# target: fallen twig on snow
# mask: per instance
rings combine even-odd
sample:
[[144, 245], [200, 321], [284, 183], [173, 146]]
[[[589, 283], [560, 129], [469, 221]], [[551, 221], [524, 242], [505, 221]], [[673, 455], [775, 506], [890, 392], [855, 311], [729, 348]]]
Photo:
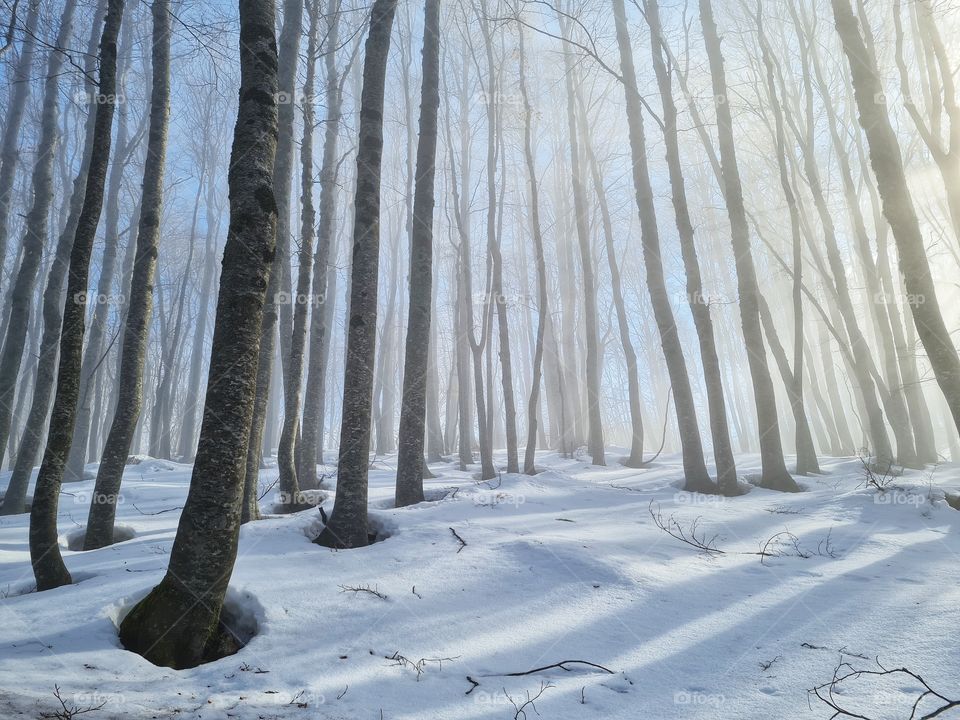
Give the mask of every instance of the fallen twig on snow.
[[449, 529], [453, 535], [457, 540], [461, 544], [457, 551], [457, 554], [462, 551], [463, 548], [467, 546], [468, 543], [460, 536], [454, 528], [450, 527]]
[[566, 660], [525, 671], [499, 674], [494, 674], [484, 675], [484, 677], [517, 677], [529, 675], [555, 668], [558, 668], [571, 673], [573, 671], [565, 665], [572, 665], [576, 664], [588, 666], [605, 672], [609, 674], [616, 674], [611, 670], [601, 665], [589, 661], [579, 660]]
[[[864, 677], [882, 677], [905, 676], [914, 680], [922, 686], [923, 690], [913, 702], [908, 720], [929, 720], [942, 715], [948, 710], [960, 706], [960, 700], [952, 700], [933, 689], [920, 675], [906, 668], [887, 669], [876, 659], [877, 670], [858, 670], [841, 658], [841, 662], [836, 666], [830, 681], [808, 690], [808, 696], [814, 696], [834, 711], [831, 720], [842, 717], [855, 718], [862, 720], [873, 720], [866, 710], [857, 712], [840, 704], [848, 700], [837, 695], [849, 695], [849, 691], [843, 687], [844, 683]], [[921, 702], [928, 698], [938, 700], [940, 705], [919, 716]]]
[[375, 585], [372, 589], [369, 585], [359, 586], [352, 586], [340, 585], [341, 592], [350, 592], [357, 593], [364, 592], [375, 596], [383, 600], [387, 600], [388, 598], [386, 594], [380, 592]]

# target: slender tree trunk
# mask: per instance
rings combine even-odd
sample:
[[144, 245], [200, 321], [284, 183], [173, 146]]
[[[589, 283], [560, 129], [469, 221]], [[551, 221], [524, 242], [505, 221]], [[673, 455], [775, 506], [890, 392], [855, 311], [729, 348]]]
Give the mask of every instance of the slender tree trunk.
[[718, 489], [711, 480], [705, 465], [695, 406], [683, 351], [669, 299], [661, 258], [661, 250], [647, 156], [642, 110], [623, 0], [613, 0], [613, 10], [620, 56], [620, 64], [625, 92], [636, 200], [641, 224], [643, 252], [648, 290], [672, 387], [681, 445], [685, 478], [684, 489], [688, 491], [715, 493]]
[[309, 305], [306, 299], [311, 290], [311, 268], [313, 261], [315, 211], [313, 201], [313, 152], [315, 72], [320, 9], [318, 0], [308, 0], [309, 29], [305, 80], [303, 90], [303, 135], [301, 149], [301, 237], [298, 268], [297, 291], [294, 308], [293, 333], [290, 349], [288, 376], [284, 386], [284, 416], [278, 449], [279, 486], [283, 502], [294, 509], [304, 505], [299, 486], [295, 451], [300, 422], [300, 403]]
[[[588, 425], [588, 450], [594, 465], [605, 465], [605, 454], [600, 399], [600, 367], [601, 361], [598, 328], [597, 296], [586, 204], [582, 181], [581, 161], [575, 109], [574, 72], [573, 57], [565, 42], [564, 49], [564, 59], [569, 141], [571, 164], [571, 177], [575, 220], [581, 265], [581, 279], [583, 288], [586, 361], [585, 365]], [[565, 34], [566, 23], [560, 22]]]
[[[114, 302], [111, 297], [120, 237], [119, 226], [120, 206], [120, 194], [125, 168], [132, 148], [128, 128], [128, 110], [125, 102], [119, 102], [114, 159], [109, 171], [104, 210], [104, 245], [96, 291], [88, 296], [93, 308], [81, 368], [81, 382], [76, 423], [64, 478], [65, 482], [78, 482], [85, 479], [85, 465], [88, 459], [88, 447], [91, 425], [93, 421], [93, 403], [97, 382], [105, 368], [103, 364], [108, 315]], [[118, 56], [118, 98], [124, 94], [133, 40], [133, 22], [128, 18], [122, 27]]]
[[381, 165], [383, 141], [382, 125], [386, 68], [390, 37], [397, 0], [374, 0], [366, 45], [357, 160], [357, 187], [355, 201], [353, 260], [351, 275], [350, 302], [336, 498], [328, 523], [315, 542], [329, 547], [348, 548], [365, 546], [369, 543], [367, 517], [367, 480], [369, 460], [373, 370], [370, 360], [374, 355], [376, 344]]
[[57, 528], [57, 511], [61, 484], [74, 428], [79, 390], [86, 303], [79, 302], [86, 295], [91, 252], [103, 204], [103, 193], [110, 153], [112, 124], [116, 91], [117, 39], [122, 18], [124, 0], [110, 0], [100, 46], [99, 96], [106, 101], [97, 103], [92, 156], [88, 171], [83, 207], [79, 217], [71, 255], [60, 342], [59, 372], [47, 443], [37, 480], [31, 511], [30, 532], [30, 553], [38, 590], [51, 589], [71, 582], [71, 577], [61, 557]]
[[[62, 319], [64, 281], [67, 275], [73, 242], [84, 201], [88, 173], [94, 146], [95, 112], [90, 112], [85, 121], [80, 167], [74, 181], [66, 218], [59, 236], [43, 296], [42, 310], [44, 327], [40, 345], [34, 392], [10, 481], [0, 510], [0, 514], [15, 514], [23, 512], [27, 488], [40, 447], [43, 442], [57, 370]], [[88, 94], [95, 92], [95, 85], [91, 78], [95, 69], [96, 51], [100, 37], [99, 28], [106, 12], [106, 2], [101, 2], [96, 9], [89, 37], [84, 68], [84, 83]]]
[[439, 0], [426, 0], [422, 57], [422, 79], [420, 124], [416, 168], [410, 258], [408, 326], [406, 340], [401, 419], [399, 431], [399, 447], [395, 503], [398, 508], [423, 501], [423, 463], [425, 430], [427, 373], [432, 315], [432, 290], [434, 185], [439, 101]]
[[196, 438], [197, 406], [200, 402], [200, 388], [207, 329], [209, 301], [214, 283], [216, 272], [217, 223], [213, 221], [215, 209], [214, 197], [216, 184], [212, 179], [216, 174], [212, 154], [207, 161], [210, 167], [208, 176], [206, 198], [207, 228], [204, 256], [204, 267], [198, 299], [197, 318], [191, 348], [191, 356], [189, 374], [186, 389], [186, 403], [184, 408], [179, 447], [179, 458], [181, 462], [191, 462], [196, 454]]
[[524, 157], [528, 181], [530, 218], [537, 276], [538, 318], [530, 391], [528, 403], [527, 436], [523, 472], [529, 475], [536, 475], [535, 457], [537, 442], [539, 400], [541, 391], [545, 336], [549, 311], [546, 268], [540, 214], [539, 186], [534, 155], [532, 121], [534, 112], [528, 94], [526, 80], [526, 59], [524, 51], [523, 28], [519, 28], [519, 85], [524, 111]]
[[163, 203], [163, 186], [170, 103], [170, 0], [155, 0], [152, 6], [153, 22], [152, 76], [148, 141], [143, 180], [143, 193], [136, 252], [126, 319], [123, 331], [121, 368], [118, 380], [118, 401], [99, 467], [84, 540], [84, 550], [90, 550], [112, 544], [116, 506], [123, 475], [143, 400], [143, 372], [148, 341]]
[[302, 432], [300, 444], [301, 466], [298, 473], [300, 488], [309, 489], [317, 487], [316, 463], [321, 457], [326, 362], [325, 358], [330, 342], [330, 330], [327, 320], [328, 309], [333, 303], [328, 284], [329, 261], [332, 239], [335, 231], [337, 158], [342, 96], [335, 52], [339, 43], [339, 1], [328, 9], [326, 35], [324, 50], [326, 81], [325, 89], [326, 111], [323, 154], [320, 175], [319, 221], [316, 250], [313, 261], [313, 306], [310, 321], [310, 337], [306, 384], [304, 394]]
[[663, 130], [672, 195], [685, 272], [687, 296], [697, 334], [706, 390], [718, 484], [722, 493], [729, 495], [738, 494], [737, 473], [729, 432], [721, 369], [709, 304], [705, 298], [683, 174], [677, 122], [678, 113], [673, 97], [671, 73], [664, 58], [664, 46], [658, 0], [646, 0], [645, 16], [651, 31], [652, 62], [657, 79], [663, 110]]
[[[66, 0], [61, 17], [55, 48], [50, 50], [47, 62], [41, 113], [39, 142], [31, 180], [33, 199], [25, 220], [20, 263], [11, 292], [7, 325], [0, 358], [0, 464], [2, 464], [11, 431], [11, 420], [20, 371], [36, 281], [48, 233], [48, 221], [54, 196], [53, 177], [53, 166], [59, 143], [59, 81], [66, 54], [56, 48], [66, 48], [70, 41], [76, 0]], [[18, 85], [14, 91], [15, 96], [22, 91]], [[27, 78], [14, 81], [30, 84]], [[33, 52], [24, 47], [21, 57], [23, 62], [23, 53]], [[28, 37], [25, 43], [33, 43], [33, 37]], [[0, 198], [4, 190], [0, 186]], [[0, 225], [0, 233], [5, 231]], [[0, 253], [0, 265], [3, 257]]]
[[229, 176], [231, 211], [217, 311], [209, 376], [217, 380], [208, 384], [200, 440], [190, 488], [171, 553], [168, 571], [160, 584], [125, 617], [120, 627], [120, 639], [126, 649], [139, 653], [156, 665], [178, 668], [190, 667], [216, 656], [225, 631], [219, 625], [223, 601], [237, 552], [248, 433], [253, 410], [264, 300], [275, 245], [277, 212], [273, 196], [273, 168], [277, 137], [277, 59], [274, 26], [276, 12], [272, 0], [240, 0], [241, 91]]
[[728, 95], [722, 50], [710, 0], [699, 0], [700, 16], [711, 72], [717, 117], [720, 159], [726, 204], [730, 221], [739, 295], [739, 306], [757, 412], [762, 470], [760, 484], [769, 489], [788, 491], [800, 490], [786, 468], [783, 456], [774, 390], [768, 366], [759, 313], [759, 288], [752, 256], [749, 233], [734, 139], [731, 111], [726, 99]]
[[960, 359], [942, 317], [919, 223], [907, 183], [901, 154], [896, 134], [891, 124], [876, 64], [868, 50], [848, 0], [832, 0], [835, 23], [849, 62], [860, 122], [868, 141], [870, 157], [883, 205], [884, 214], [892, 229], [916, 327], [938, 382], [953, 415], [956, 426], [960, 429]]
[[6, 116], [4, 120], [2, 141], [0, 141], [0, 264], [6, 259], [9, 217], [13, 206], [14, 194], [14, 184], [19, 157], [20, 129], [30, 93], [34, 58], [36, 47], [37, 30], [41, 6], [40, 0], [30, 0], [24, 25], [23, 39], [20, 48], [20, 54], [12, 71], [11, 93], [8, 99]]
[[797, 200], [791, 181], [783, 110], [778, 95], [774, 63], [764, 30], [762, 10], [759, 4], [755, 16], [766, 80], [768, 99], [774, 115], [774, 134], [780, 183], [788, 209], [790, 220], [792, 247], [792, 289], [794, 340], [793, 365], [792, 369], [780, 344], [765, 298], [760, 297], [760, 308], [761, 318], [766, 328], [767, 341], [781, 370], [795, 422], [796, 472], [803, 475], [819, 472], [819, 466], [805, 409], [803, 391], [803, 287], [802, 236], [800, 215]]

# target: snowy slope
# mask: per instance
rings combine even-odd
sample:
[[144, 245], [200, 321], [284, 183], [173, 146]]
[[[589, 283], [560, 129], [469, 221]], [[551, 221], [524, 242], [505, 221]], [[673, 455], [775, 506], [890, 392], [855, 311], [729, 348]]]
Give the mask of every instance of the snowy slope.
[[[866, 486], [859, 460], [823, 461], [827, 475], [800, 479], [808, 491], [791, 496], [758, 489], [730, 500], [679, 493], [679, 459], [667, 458], [648, 469], [602, 468], [544, 453], [538, 463], [547, 470], [534, 478], [507, 475], [488, 485], [441, 463], [427, 485], [429, 502], [402, 510], [392, 509], [392, 457], [376, 461], [371, 476], [371, 517], [385, 539], [365, 549], [335, 552], [310, 543], [321, 525], [318, 511], [274, 517], [243, 527], [230, 600], [259, 630], [241, 653], [189, 671], [162, 669], [119, 647], [115, 625], [128, 607], [162, 577], [189, 479], [190, 467], [147, 459], [127, 470], [118, 521], [136, 536], [102, 551], [63, 553], [77, 584], [38, 594], [32, 591], [26, 515], [0, 518], [0, 700], [0, 717], [38, 717], [61, 707], [53, 695], [55, 684], [69, 707], [103, 706], [83, 718], [311, 718], [388, 720], [514, 718], [525, 699], [541, 696], [518, 717], [569, 718], [828, 718], [829, 708], [808, 700], [807, 689], [829, 680], [843, 652], [852, 664], [868, 668], [876, 655], [888, 666], [907, 666], [949, 697], [960, 697], [960, 652], [955, 638], [960, 601], [959, 514], [943, 501], [943, 491], [960, 490], [960, 468], [948, 465], [898, 478], [885, 493]], [[878, 717], [907, 718], [918, 684], [893, 678], [853, 688], [844, 698]], [[59, 521], [64, 547], [85, 521], [93, 481], [65, 486]], [[673, 517], [686, 532], [699, 516], [698, 531], [724, 553], [703, 553], [661, 531], [650, 514], [651, 505], [666, 523]], [[589, 661], [613, 671], [580, 665], [506, 677], [563, 660]], [[740, 458], [741, 473], [756, 472], [757, 458]], [[260, 481], [269, 486], [276, 473], [267, 469]], [[386, 597], [345, 589], [367, 587]], [[781, 534], [759, 555], [766, 540]]]

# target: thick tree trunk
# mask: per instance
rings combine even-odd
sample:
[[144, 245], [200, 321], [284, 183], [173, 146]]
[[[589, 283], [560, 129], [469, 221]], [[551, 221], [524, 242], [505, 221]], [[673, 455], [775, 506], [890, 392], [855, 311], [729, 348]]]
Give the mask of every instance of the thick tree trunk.
[[422, 57], [422, 82], [419, 136], [417, 150], [410, 258], [409, 289], [409, 302], [402, 398], [403, 412], [400, 419], [395, 503], [398, 508], [423, 501], [423, 470], [428, 362], [432, 316], [432, 290], [434, 185], [439, 101], [439, 0], [426, 0]]
[[72, 247], [60, 342], [59, 372], [47, 443], [37, 480], [31, 511], [30, 532], [30, 553], [38, 590], [51, 589], [71, 582], [71, 577], [61, 557], [57, 527], [58, 502], [65, 464], [70, 449], [80, 387], [80, 375], [86, 306], [82, 300], [86, 294], [91, 252], [103, 204], [103, 193], [110, 153], [116, 89], [117, 41], [125, 0], [109, 0], [100, 49], [99, 97], [105, 101], [97, 103], [92, 156], [88, 170], [85, 195]]
[[176, 668], [192, 667], [216, 654], [223, 632], [219, 625], [223, 601], [237, 552], [248, 434], [253, 408], [265, 291], [274, 254], [277, 211], [273, 196], [273, 168], [277, 137], [277, 58], [274, 26], [275, 8], [272, 0], [240, 0], [241, 91], [229, 174], [231, 213], [223, 264], [209, 375], [216, 380], [208, 384], [199, 445], [190, 488], [171, 553], [168, 571], [160, 584], [125, 617], [120, 627], [120, 640], [127, 649], [141, 654], [155, 664]]
[[[278, 119], [279, 137], [276, 150], [274, 192], [278, 210], [276, 249], [273, 268], [270, 274], [264, 311], [258, 368], [257, 389], [251, 425], [248, 451], [245, 501], [243, 505], [243, 522], [259, 518], [259, 509], [254, 501], [264, 447], [264, 433], [270, 397], [280, 313], [290, 311], [293, 300], [290, 292], [284, 292], [285, 276], [289, 271], [291, 177], [293, 164], [293, 125], [297, 94], [295, 86], [303, 12], [303, 0], [283, 0], [283, 24], [279, 40], [278, 101]], [[278, 330], [283, 334], [293, 324], [281, 321]], [[281, 346], [285, 346], [293, 334], [290, 328], [289, 336], [281, 339]], [[286, 367], [281, 367], [281, 374], [285, 380]]]
[[374, 0], [366, 44], [357, 159], [357, 179], [347, 344], [336, 497], [329, 521], [315, 542], [329, 547], [348, 548], [365, 546], [369, 543], [367, 516], [367, 480], [369, 460], [373, 370], [370, 360], [374, 355], [376, 343], [380, 202], [380, 183], [383, 137], [382, 124], [386, 67], [390, 44], [390, 37], [397, 0]]
[[84, 550], [90, 550], [112, 544], [116, 506], [123, 474], [143, 400], [143, 370], [146, 356], [163, 205], [163, 186], [170, 103], [170, 0], [154, 0], [152, 7], [153, 22], [152, 77], [147, 153], [144, 166], [142, 201], [136, 252], [126, 319], [123, 331], [121, 368], [117, 383], [117, 405], [99, 467], [84, 539]]
[[738, 286], [740, 315], [756, 403], [762, 470], [761, 485], [769, 489], [795, 491], [800, 490], [787, 470], [784, 462], [774, 390], [768, 366], [759, 314], [759, 288], [752, 256], [749, 233], [734, 139], [731, 111], [726, 99], [728, 95], [722, 50], [710, 0], [699, 0], [700, 16], [711, 72], [717, 117], [720, 159], [726, 204], [730, 223]]

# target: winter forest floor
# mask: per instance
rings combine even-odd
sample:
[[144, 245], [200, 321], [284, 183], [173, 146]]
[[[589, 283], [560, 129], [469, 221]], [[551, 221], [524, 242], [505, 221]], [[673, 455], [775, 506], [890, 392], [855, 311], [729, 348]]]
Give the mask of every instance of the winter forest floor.
[[[945, 465], [896, 478], [882, 491], [867, 485], [858, 459], [824, 460], [825, 475], [799, 479], [807, 491], [789, 495], [754, 488], [745, 496], [727, 500], [678, 492], [679, 458], [664, 458], [648, 469], [592, 468], [584, 462], [543, 453], [537, 460], [546, 471], [532, 478], [506, 475], [488, 484], [443, 463], [431, 466], [439, 478], [427, 481], [428, 503], [392, 510], [394, 457], [377, 459], [370, 473], [371, 524], [387, 538], [364, 549], [334, 552], [310, 543], [321, 522], [316, 509], [244, 525], [229, 603], [257, 633], [238, 654], [184, 672], [157, 667], [118, 646], [117, 618], [162, 577], [188, 485], [190, 466], [147, 459], [127, 469], [118, 523], [134, 537], [107, 549], [63, 553], [76, 584], [36, 595], [28, 556], [26, 515], [0, 518], [0, 718], [37, 717], [60, 710], [55, 685], [69, 709], [97, 708], [84, 718], [319, 718], [361, 720], [565, 718], [829, 718], [834, 712], [807, 692], [830, 680], [841, 658], [857, 669], [907, 667], [949, 698], [960, 699], [960, 650], [954, 641], [960, 604], [960, 515], [942, 499], [960, 488], [960, 466]], [[875, 718], [906, 718], [923, 687], [909, 676], [861, 678], [839, 695], [850, 709]], [[91, 481], [65, 486], [59, 512], [64, 548], [86, 522]], [[658, 528], [659, 524], [689, 537], [697, 517], [696, 537], [722, 553], [695, 548]], [[586, 661], [610, 670], [579, 664], [509, 677], [566, 660]], [[741, 475], [757, 471], [757, 457], [740, 457]], [[272, 490], [260, 501], [265, 514], [272, 510]], [[268, 468], [261, 476], [265, 489], [277, 474]]]

